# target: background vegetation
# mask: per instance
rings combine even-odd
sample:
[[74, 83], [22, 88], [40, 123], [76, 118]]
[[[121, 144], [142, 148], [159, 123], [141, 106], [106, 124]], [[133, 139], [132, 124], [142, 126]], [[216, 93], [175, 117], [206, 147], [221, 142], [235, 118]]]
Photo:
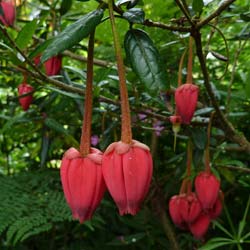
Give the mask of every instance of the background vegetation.
[[[136, 8], [140, 8], [145, 14], [145, 18], [137, 15], [131, 17], [133, 22], [139, 18], [133, 26], [146, 31], [159, 52], [166, 75], [166, 86], [156, 82], [157, 88], [151, 89], [141, 81], [131, 69], [129, 61], [124, 50], [124, 56], [127, 69], [127, 82], [133, 119], [133, 130], [134, 138], [150, 146], [154, 160], [154, 175], [150, 191], [138, 215], [120, 217], [111, 198], [107, 193], [92, 220], [82, 224], [72, 220], [70, 211], [64, 199], [59, 177], [60, 161], [64, 152], [71, 146], [78, 147], [81, 130], [86, 73], [87, 37], [77, 45], [63, 53], [63, 67], [59, 76], [48, 78], [22, 60], [24, 55], [31, 59], [36, 54], [42, 53], [45, 47], [44, 42], [87, 13], [97, 8], [100, 1], [68, 0], [18, 0], [16, 4], [17, 15], [15, 26], [6, 28], [1, 25], [0, 34], [0, 244], [2, 250], [55, 249], [61, 250], [128, 249], [199, 249], [203, 250], [216, 249], [249, 249], [250, 225], [249, 221], [250, 159], [250, 73], [249, 69], [250, 59], [250, 9], [249, 0], [233, 1], [204, 1], [204, 7], [201, 0], [173, 1], [150, 0], [136, 1], [116, 1], [121, 5], [120, 10], [127, 11], [126, 4], [137, 2]], [[170, 220], [167, 206], [169, 198], [178, 192], [185, 169], [187, 140], [190, 135], [195, 145], [194, 154], [193, 174], [198, 173], [203, 167], [203, 153], [206, 143], [206, 130], [210, 113], [215, 110], [216, 114], [211, 136], [212, 169], [220, 176], [225, 197], [225, 204], [223, 212], [219, 219], [212, 225], [203, 241], [196, 240], [190, 234], [175, 227]], [[110, 23], [108, 19], [97, 26], [95, 48], [93, 134], [99, 137], [98, 147], [103, 150], [113, 141], [119, 140], [120, 132], [120, 115], [118, 80]], [[177, 138], [176, 151], [173, 150], [174, 137], [169, 119], [173, 112], [168, 106], [175, 106], [171, 94], [177, 86], [178, 67], [181, 56], [188, 45], [190, 23], [186, 19], [180, 7], [179, 2], [187, 4], [194, 22], [200, 24], [201, 44], [197, 35], [195, 40], [198, 55], [194, 58], [193, 79], [200, 89], [198, 106], [191, 126], [183, 126]], [[17, 87], [22, 81], [24, 72], [28, 73], [28, 81], [35, 89], [33, 103], [25, 113], [18, 102]], [[124, 18], [116, 19], [122, 41], [131, 24]], [[182, 72], [184, 80], [186, 73], [186, 60]], [[207, 62], [202, 61], [202, 52], [205, 56]], [[104, 15], [104, 19], [109, 16], [107, 10]]]

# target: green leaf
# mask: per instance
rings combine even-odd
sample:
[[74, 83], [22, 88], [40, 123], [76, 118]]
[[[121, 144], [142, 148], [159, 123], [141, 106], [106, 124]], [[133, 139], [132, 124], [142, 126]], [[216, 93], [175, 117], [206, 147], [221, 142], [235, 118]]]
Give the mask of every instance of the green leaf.
[[204, 7], [204, 3], [203, 0], [193, 0], [192, 4], [192, 8], [196, 13], [200, 13], [201, 12], [203, 7]]
[[206, 146], [207, 140], [207, 136], [206, 131], [202, 128], [192, 128], [191, 131], [192, 137], [195, 147], [197, 147], [199, 149], [204, 150]]
[[230, 245], [228, 244], [233, 244], [233, 241], [229, 239], [225, 238], [214, 238], [210, 240], [205, 244], [205, 245], [198, 249], [199, 250], [209, 250], [216, 249], [221, 246]]
[[50, 40], [47, 40], [37, 46], [35, 50], [34, 50], [30, 53], [29, 58], [31, 59], [42, 53], [48, 46], [52, 41], [52, 39], [48, 39]]
[[101, 21], [101, 20], [103, 16], [103, 11], [104, 10], [100, 9], [91, 12], [85, 15], [74, 23], [70, 25], [66, 28], [58, 35], [54, 38], [47, 48], [43, 54], [41, 58], [41, 62], [43, 63], [44, 62], [53, 56], [57, 55], [63, 51], [72, 47], [81, 41], [81, 40], [89, 35]]
[[250, 98], [250, 71], [247, 75], [245, 83], [246, 84], [245, 87], [246, 97], [249, 98]]
[[124, 44], [127, 56], [131, 64], [132, 68], [139, 78], [142, 83], [145, 84], [148, 90], [165, 90], [169, 89], [169, 84], [167, 81], [166, 72], [160, 59], [160, 55], [157, 49], [148, 35], [144, 31], [137, 29], [130, 29], [126, 34]]
[[72, 5], [72, 0], [62, 0], [62, 1], [60, 9], [60, 14], [63, 15], [67, 13], [70, 9]]
[[142, 24], [144, 22], [145, 14], [143, 10], [139, 8], [133, 8], [123, 13], [123, 17], [127, 20], [132, 23], [137, 23]]
[[16, 42], [17, 46], [21, 49], [25, 49], [31, 40], [32, 40], [32, 36], [33, 36], [35, 31], [37, 27], [37, 19], [34, 19], [34, 20], [26, 24], [18, 34], [17, 39], [16, 37]]

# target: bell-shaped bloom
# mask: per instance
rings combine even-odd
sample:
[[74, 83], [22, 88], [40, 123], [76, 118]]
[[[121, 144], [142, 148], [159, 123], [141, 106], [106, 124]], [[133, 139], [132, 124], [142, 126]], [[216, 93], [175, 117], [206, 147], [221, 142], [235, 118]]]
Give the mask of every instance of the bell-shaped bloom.
[[222, 203], [219, 197], [218, 197], [212, 209], [211, 208], [208, 212], [210, 219], [214, 220], [215, 219], [220, 216], [221, 213], [223, 208]]
[[103, 174], [107, 187], [119, 210], [120, 215], [128, 214], [135, 215], [139, 211], [140, 205], [148, 192], [151, 180], [153, 168], [152, 159], [149, 148], [144, 144], [137, 141], [133, 140], [131, 144], [127, 144], [120, 141], [112, 143], [106, 150], [103, 156], [102, 166]]
[[71, 209], [73, 217], [81, 222], [81, 223], [91, 218], [93, 214], [100, 202], [104, 194], [106, 188], [102, 173], [101, 160], [102, 162], [102, 152], [95, 148], [91, 148], [91, 153], [86, 156], [87, 157], [82, 157], [79, 151], [75, 148], [71, 148], [66, 151], [63, 157], [60, 170], [61, 180], [65, 197], [68, 204]]
[[[29, 94], [29, 95], [19, 98], [19, 102], [22, 107], [24, 111], [28, 110], [29, 107], [33, 99], [32, 94]], [[18, 94], [19, 96], [22, 95], [26, 94], [33, 91], [34, 90], [33, 87], [25, 82], [21, 83], [18, 87]]]
[[181, 216], [186, 223], [191, 223], [195, 221], [201, 213], [202, 212], [202, 208], [200, 203], [198, 199], [197, 198], [195, 193], [192, 193], [183, 195], [180, 201], [180, 212]]
[[184, 195], [176, 195], [172, 197], [171, 198], [169, 201], [169, 213], [172, 220], [175, 225], [179, 227], [184, 229], [185, 227], [185, 222], [181, 214], [182, 207], [181, 207], [183, 196]]
[[191, 121], [196, 108], [198, 98], [199, 88], [195, 85], [190, 83], [186, 83], [178, 87], [175, 92], [175, 101], [177, 109], [178, 114], [181, 116], [182, 123], [187, 124], [189, 124]]
[[49, 76], [51, 76], [59, 74], [60, 71], [62, 66], [62, 58], [59, 54], [59, 56], [55, 56], [49, 59], [44, 63], [45, 69], [46, 74]]
[[201, 213], [200, 215], [194, 222], [189, 224], [189, 229], [195, 238], [200, 239], [205, 235], [209, 227], [210, 221], [210, 219], [208, 215], [204, 213]]
[[195, 188], [197, 195], [198, 198], [201, 203], [203, 210], [212, 209], [218, 197], [219, 192], [220, 188], [220, 182], [214, 174], [205, 172], [201, 172], [195, 179]]
[[2, 9], [3, 13], [1, 13], [0, 18], [0, 22], [6, 26], [13, 26], [15, 19], [16, 14], [15, 12], [15, 8], [14, 4], [10, 1], [5, 1], [3, 0], [0, 4], [0, 5]]

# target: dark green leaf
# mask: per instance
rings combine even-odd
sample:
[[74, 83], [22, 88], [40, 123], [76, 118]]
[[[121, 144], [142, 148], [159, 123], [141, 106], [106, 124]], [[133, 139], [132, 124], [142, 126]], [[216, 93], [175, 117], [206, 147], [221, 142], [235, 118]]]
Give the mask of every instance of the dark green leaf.
[[204, 7], [204, 3], [203, 0], [193, 0], [192, 5], [192, 9], [197, 13], [201, 12], [203, 7]]
[[26, 24], [18, 34], [17, 39], [16, 37], [16, 42], [17, 46], [21, 49], [25, 49], [29, 43], [32, 39], [32, 37], [37, 27], [37, 19], [34, 19], [34, 20]]
[[51, 39], [49, 40], [47, 40], [40, 44], [39, 45], [37, 48], [30, 53], [29, 58], [31, 59], [40, 54], [45, 50], [52, 41]]
[[142, 83], [146, 85], [149, 90], [165, 90], [169, 89], [169, 84], [167, 81], [166, 72], [160, 59], [160, 55], [157, 49], [148, 35], [144, 31], [137, 29], [131, 29], [126, 34], [124, 43], [127, 56], [135, 73], [136, 73]]
[[72, 0], [62, 0], [62, 1], [60, 9], [60, 14], [63, 15], [67, 13], [70, 9], [72, 5]]
[[49, 137], [47, 131], [45, 130], [43, 134], [42, 140], [41, 155], [41, 163], [40, 161], [41, 167], [43, 167], [46, 161], [48, 152], [49, 144]]
[[192, 137], [195, 147], [196, 147], [201, 150], [205, 149], [207, 141], [207, 135], [205, 130], [201, 128], [192, 128], [191, 131]]
[[89, 35], [101, 21], [101, 20], [103, 16], [103, 11], [104, 10], [100, 9], [91, 12], [85, 15], [80, 19], [74, 23], [70, 25], [63, 31], [57, 36], [54, 38], [45, 51], [41, 58], [41, 62], [44, 63], [43, 62], [67, 49], [72, 47], [81, 41], [81, 40]]
[[129, 22], [134, 23], [142, 23], [144, 22], [145, 14], [143, 10], [139, 8], [135, 8], [131, 9], [123, 13], [123, 17], [129, 21]]
[[246, 22], [250, 22], [250, 12], [248, 12], [240, 14], [240, 18], [244, 21]]
[[246, 97], [249, 98], [250, 98], [250, 71], [247, 75], [245, 83], [246, 84], [245, 87]]

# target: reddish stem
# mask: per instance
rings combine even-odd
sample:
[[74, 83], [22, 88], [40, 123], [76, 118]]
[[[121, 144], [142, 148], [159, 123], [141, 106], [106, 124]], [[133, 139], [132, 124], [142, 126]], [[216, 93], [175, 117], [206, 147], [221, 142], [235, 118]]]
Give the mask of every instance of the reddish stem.
[[211, 172], [210, 167], [210, 152], [209, 148], [210, 144], [211, 130], [213, 117], [215, 113], [216, 112], [212, 112], [210, 116], [210, 118], [207, 130], [207, 144], [205, 150], [205, 155], [204, 153], [205, 159], [205, 170], [208, 174], [209, 173]]
[[117, 64], [119, 80], [120, 88], [121, 113], [122, 117], [121, 134], [121, 141], [125, 143], [129, 144], [132, 142], [132, 138], [131, 121], [130, 110], [128, 98], [127, 86], [126, 85], [125, 70], [123, 62], [121, 46], [120, 44], [118, 35], [115, 23], [115, 20], [113, 12], [113, 2], [114, 1], [110, 0], [108, 2], [110, 19], [111, 23], [115, 49], [116, 55]]
[[190, 194], [192, 190], [192, 183], [190, 177], [191, 179], [191, 172], [192, 156], [192, 144], [190, 139], [188, 143], [187, 154], [187, 177], [188, 181], [187, 186], [187, 193]]
[[182, 72], [184, 59], [186, 55], [187, 50], [186, 48], [182, 55], [179, 63], [178, 74], [178, 87], [182, 85]]
[[191, 35], [189, 38], [189, 55], [188, 59], [187, 74], [186, 83], [192, 83], [192, 69], [193, 53], [192, 47], [193, 45], [193, 39]]
[[86, 86], [85, 95], [84, 112], [82, 129], [80, 145], [80, 154], [84, 157], [90, 153], [91, 137], [91, 131], [92, 111], [92, 92], [93, 72], [93, 64], [94, 44], [94, 40], [95, 32], [93, 31], [90, 35], [88, 45], [88, 50], [87, 69], [87, 73]]

